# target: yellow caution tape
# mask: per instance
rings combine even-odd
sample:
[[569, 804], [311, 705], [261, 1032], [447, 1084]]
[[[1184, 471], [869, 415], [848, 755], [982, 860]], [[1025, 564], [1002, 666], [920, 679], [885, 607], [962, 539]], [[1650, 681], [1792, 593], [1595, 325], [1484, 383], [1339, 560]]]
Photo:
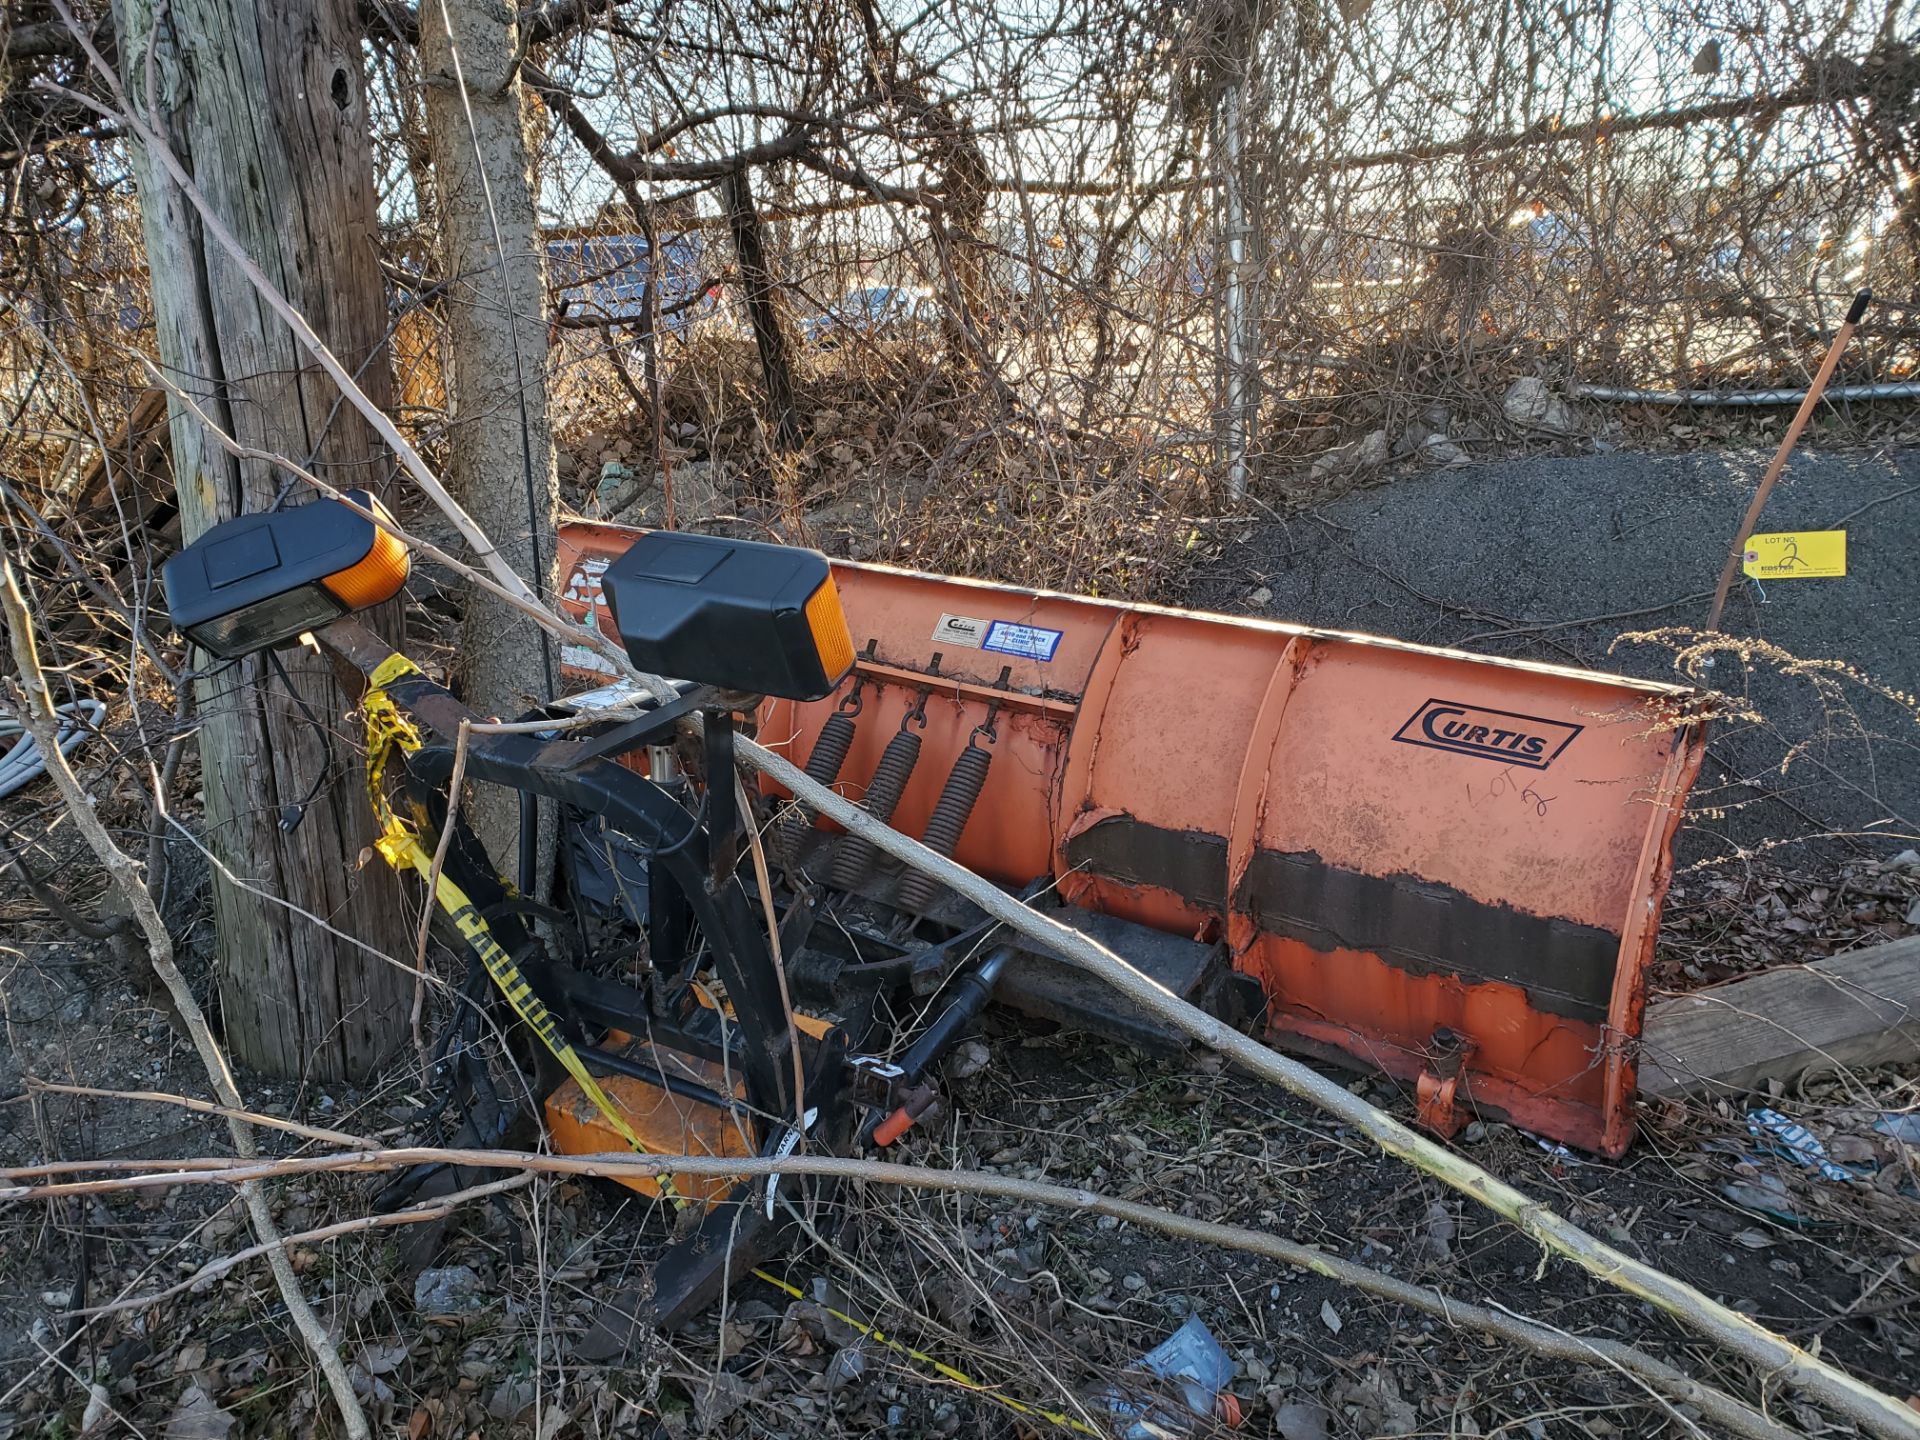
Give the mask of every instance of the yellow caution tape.
[[396, 679], [409, 674], [423, 674], [419, 666], [408, 657], [399, 652], [393, 652], [377, 666], [369, 678], [372, 692], [381, 692]]
[[[648, 1153], [644, 1144], [611, 1102], [559, 1028], [557, 1020], [534, 991], [506, 950], [497, 942], [463, 890], [443, 870], [437, 878], [435, 898], [482, 963], [516, 1013], [538, 1037], [625, 1142], [637, 1152]], [[432, 858], [416, 838], [397, 822], [376, 841], [377, 848], [395, 869], [409, 865], [424, 878], [432, 878]], [[671, 1190], [668, 1180], [662, 1176], [662, 1189]]]
[[[912, 1347], [836, 1309], [822, 1305], [821, 1309], [828, 1315], [853, 1329], [864, 1337], [896, 1353], [904, 1355], [956, 1384], [1017, 1414], [1044, 1420], [1082, 1434], [1098, 1437], [1102, 1432], [1063, 1412], [1029, 1405], [1011, 1398], [933, 1356]], [[761, 1268], [754, 1268], [751, 1273], [795, 1299], [809, 1301], [803, 1290]]]
[[417, 730], [386, 693], [385, 686], [406, 674], [419, 673], [419, 667], [402, 654], [394, 653], [381, 663], [370, 676], [370, 687], [362, 699], [362, 708], [367, 736], [367, 788], [371, 808], [385, 833], [399, 826], [380, 784], [388, 757], [394, 749], [417, 752], [421, 743]]
[[[410, 827], [392, 809], [379, 782], [392, 750], [416, 751], [421, 743], [417, 730], [385, 692], [385, 685], [420, 668], [396, 652], [374, 669], [362, 705], [368, 739], [368, 798], [382, 830], [374, 846], [395, 871], [409, 867], [436, 886], [433, 898], [481, 960], [488, 973], [521, 1020], [537, 1036], [617, 1134], [637, 1153], [651, 1153], [596, 1081], [508, 952], [497, 942], [465, 891], [443, 871], [435, 878], [431, 856]], [[688, 1203], [664, 1172], [656, 1178], [661, 1192], [679, 1206]]]

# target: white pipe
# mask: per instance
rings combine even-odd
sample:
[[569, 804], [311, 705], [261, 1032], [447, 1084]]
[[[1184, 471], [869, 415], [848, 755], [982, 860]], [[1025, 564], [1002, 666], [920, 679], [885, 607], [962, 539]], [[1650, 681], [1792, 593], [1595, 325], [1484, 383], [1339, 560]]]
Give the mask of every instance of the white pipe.
[[[1740, 391], [1670, 391], [1594, 385], [1573, 385], [1569, 392], [1573, 398], [1601, 402], [1687, 407], [1750, 407], [1795, 405], [1806, 399], [1807, 388]], [[1823, 398], [1838, 400], [1920, 399], [1920, 381], [1828, 386]]]

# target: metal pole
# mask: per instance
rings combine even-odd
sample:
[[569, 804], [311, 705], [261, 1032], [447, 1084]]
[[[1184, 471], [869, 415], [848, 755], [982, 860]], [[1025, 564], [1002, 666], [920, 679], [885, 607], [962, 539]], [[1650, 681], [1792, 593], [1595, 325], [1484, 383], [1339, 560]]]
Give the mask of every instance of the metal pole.
[[1236, 501], [1245, 497], [1248, 484], [1248, 452], [1252, 382], [1248, 338], [1248, 302], [1245, 277], [1247, 233], [1242, 167], [1246, 74], [1244, 69], [1223, 100], [1223, 131], [1226, 246], [1226, 291], [1224, 323], [1227, 360], [1225, 432], [1229, 496]]
[[[1677, 391], [1579, 384], [1569, 388], [1571, 398], [1604, 403], [1638, 404], [1679, 408], [1778, 407], [1802, 404], [1808, 395], [1807, 388], [1780, 388], [1745, 391]], [[1841, 401], [1920, 400], [1920, 381], [1895, 381], [1828, 386], [1823, 393], [1829, 399]]]

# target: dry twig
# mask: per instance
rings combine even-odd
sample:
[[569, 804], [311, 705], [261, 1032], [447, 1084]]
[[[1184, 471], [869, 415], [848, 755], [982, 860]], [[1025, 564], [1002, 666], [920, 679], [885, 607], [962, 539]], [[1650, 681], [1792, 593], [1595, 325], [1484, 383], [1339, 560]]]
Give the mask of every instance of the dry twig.
[[274, 1249], [289, 1251], [298, 1245], [318, 1243], [373, 1229], [407, 1226], [446, 1218], [465, 1203], [523, 1188], [533, 1181], [533, 1172], [524, 1172], [470, 1187], [433, 1200], [395, 1211], [369, 1214], [280, 1237], [210, 1261], [188, 1277], [163, 1289], [68, 1313], [89, 1318], [146, 1308], [205, 1284]]

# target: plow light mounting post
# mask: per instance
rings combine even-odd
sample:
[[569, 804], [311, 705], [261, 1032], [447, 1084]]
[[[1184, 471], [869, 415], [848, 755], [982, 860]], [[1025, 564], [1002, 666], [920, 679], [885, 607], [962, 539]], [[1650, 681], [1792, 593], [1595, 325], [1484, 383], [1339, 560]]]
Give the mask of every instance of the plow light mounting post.
[[[411, 563], [406, 547], [396, 536], [336, 500], [322, 499], [290, 510], [242, 515], [212, 527], [162, 565], [163, 581], [174, 626], [216, 657], [232, 659], [285, 644], [336, 619], [394, 597], [408, 578]], [[352, 490], [344, 498], [385, 518], [388, 512], [365, 490]]]
[[658, 530], [643, 535], [605, 571], [601, 584], [620, 638], [636, 668], [729, 690], [798, 701], [818, 700], [831, 693], [854, 665], [854, 647], [827, 559], [809, 549]]

